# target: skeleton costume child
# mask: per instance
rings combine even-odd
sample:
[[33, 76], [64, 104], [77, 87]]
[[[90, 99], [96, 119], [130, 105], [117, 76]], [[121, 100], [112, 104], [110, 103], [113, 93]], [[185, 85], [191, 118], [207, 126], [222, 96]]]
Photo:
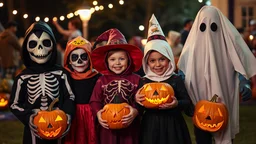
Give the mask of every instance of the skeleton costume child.
[[[58, 97], [59, 101], [55, 106], [64, 111], [67, 115], [70, 123], [70, 117], [74, 111], [74, 100], [75, 98], [70, 87], [66, 73], [65, 74], [64, 69], [56, 65], [57, 52], [55, 39], [51, 29], [46, 23], [42, 22], [36, 22], [31, 25], [26, 32], [25, 38], [22, 47], [22, 55], [23, 61], [26, 67], [15, 79], [14, 84], [12, 90], [10, 102], [10, 109], [13, 113], [24, 125], [23, 144], [57, 144], [59, 140], [46, 140], [40, 139], [35, 136], [37, 134], [33, 130], [33, 119], [36, 114], [36, 110], [46, 110], [52, 101]], [[49, 128], [51, 128], [51, 124], [48, 124]], [[50, 134], [52, 132], [49, 130]]]
[[[190, 114], [187, 112], [189, 107], [192, 103], [189, 97], [184, 84], [182, 80], [179, 76], [174, 73], [175, 67], [174, 57], [171, 48], [167, 42], [164, 35], [162, 30], [155, 16], [153, 14], [149, 22], [148, 39], [144, 49], [144, 55], [142, 63], [143, 65], [143, 69], [146, 75], [141, 79], [139, 87], [142, 87], [145, 83], [157, 82], [161, 82], [170, 84], [173, 87], [176, 99], [178, 100], [178, 104], [176, 107], [168, 109], [154, 109], [140, 108], [140, 113], [142, 114], [140, 144], [191, 144], [191, 140], [187, 126], [181, 112], [186, 109], [186, 114]], [[169, 67], [162, 75], [158, 75], [151, 70], [148, 64], [149, 55], [152, 51], [156, 51], [166, 57], [169, 61]]]
[[91, 58], [90, 53], [91, 55], [91, 46], [90, 42], [80, 36], [68, 42], [65, 52], [64, 57], [64, 68], [69, 72], [72, 77], [70, 83], [73, 91], [76, 97], [76, 113], [73, 121], [71, 127], [70, 131], [65, 140], [65, 144], [96, 144], [96, 135], [92, 113], [89, 105], [89, 101], [95, 84], [100, 75], [97, 71], [93, 69]]
[[[92, 96], [90, 100], [90, 104], [92, 108], [95, 118], [97, 112], [103, 108], [103, 106], [109, 103], [113, 103], [113, 100], [117, 97], [123, 102], [127, 103], [133, 107], [135, 107], [134, 97], [139, 81], [140, 77], [132, 73], [138, 70], [141, 66], [141, 62], [143, 55], [141, 51], [138, 47], [131, 45], [127, 44], [125, 39], [121, 32], [116, 29], [110, 29], [99, 36], [96, 41], [108, 41], [107, 45], [94, 49], [92, 53], [92, 61], [94, 66], [99, 72], [103, 74], [98, 80], [94, 88]], [[136, 117], [131, 124], [126, 128], [118, 130], [114, 130], [106, 129], [99, 125], [99, 132], [100, 144], [138, 144], [138, 128], [139, 122]], [[109, 51], [120, 49], [126, 51], [128, 56], [129, 62], [127, 68], [120, 74], [116, 74], [109, 70], [106, 60]]]
[[[230, 144], [232, 143], [231, 139], [234, 139], [236, 134], [239, 132], [239, 79], [238, 77], [239, 73], [247, 79], [256, 74], [256, 60], [252, 53], [237, 30], [223, 14], [216, 8], [212, 6], [205, 6], [198, 12], [180, 58], [178, 65], [179, 69], [185, 74], [185, 84], [189, 94], [194, 104], [201, 100], [209, 100], [216, 94], [220, 97], [219, 102], [224, 103], [227, 107], [229, 114], [229, 119], [227, 128], [221, 132], [212, 133], [216, 144]], [[198, 142], [207, 139], [208, 138], [200, 134], [200, 136], [196, 134], [196, 138]], [[206, 144], [204, 143], [211, 144], [211, 136], [208, 141], [200, 143]], [[250, 89], [245, 87], [244, 87], [244, 89]]]

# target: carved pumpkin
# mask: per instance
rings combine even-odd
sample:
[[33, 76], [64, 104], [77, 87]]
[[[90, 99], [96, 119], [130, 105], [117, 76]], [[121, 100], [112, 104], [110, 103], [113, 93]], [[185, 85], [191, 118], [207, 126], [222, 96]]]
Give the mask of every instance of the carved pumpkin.
[[67, 117], [65, 113], [61, 110], [57, 109], [56, 110], [52, 110], [52, 108], [54, 105], [58, 100], [58, 98], [51, 103], [47, 111], [39, 111], [37, 115], [35, 116], [33, 121], [36, 126], [37, 126], [38, 134], [38, 135], [44, 139], [56, 139], [60, 137], [66, 129], [67, 127]]
[[158, 106], [165, 103], [169, 103], [173, 101], [172, 100], [171, 96], [174, 96], [174, 92], [173, 87], [166, 83], [148, 83], [144, 85], [140, 93], [145, 95], [145, 101], [142, 102], [144, 106], [144, 107], [149, 108], [158, 108]]
[[127, 125], [123, 125], [121, 121], [123, 116], [124, 116], [130, 113], [129, 107], [128, 109], [126, 106], [130, 106], [126, 103], [122, 103], [120, 104], [106, 104], [103, 108], [104, 112], [101, 115], [101, 116], [103, 120], [107, 120], [107, 122], [109, 126], [110, 129], [121, 129], [127, 127]]
[[217, 103], [216, 100], [218, 96], [216, 95], [214, 95], [212, 99], [210, 101], [204, 100], [199, 101], [196, 105], [195, 108], [193, 119], [193, 123], [200, 129], [210, 132], [216, 132], [221, 130], [225, 128], [227, 124], [228, 120], [228, 111], [225, 105], [221, 103]]
[[0, 109], [6, 109], [8, 107], [9, 99], [9, 94], [7, 93], [0, 93]]

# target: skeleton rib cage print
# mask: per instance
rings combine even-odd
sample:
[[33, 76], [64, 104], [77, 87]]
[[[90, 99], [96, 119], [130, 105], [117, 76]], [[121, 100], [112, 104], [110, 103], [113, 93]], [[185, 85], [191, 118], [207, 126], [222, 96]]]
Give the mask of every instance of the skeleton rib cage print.
[[105, 103], [111, 103], [117, 95], [118, 96], [119, 96], [128, 103], [129, 103], [129, 100], [133, 93], [132, 93], [136, 88], [137, 86], [131, 83], [130, 81], [124, 79], [122, 80], [114, 80], [110, 82], [106, 85], [103, 85], [105, 99]]
[[[32, 105], [39, 99], [40, 99], [40, 109], [43, 110], [47, 110], [50, 104], [48, 101], [49, 97], [52, 100], [59, 97], [59, 82], [56, 76], [60, 76], [62, 80], [63, 78], [65, 81], [65, 85], [70, 93], [71, 89], [68, 83], [66, 74], [65, 74], [60, 70], [58, 71], [52, 71], [43, 73], [22, 75], [18, 81], [17, 85], [17, 89], [16, 89], [14, 102], [11, 106], [12, 109], [17, 109], [20, 111], [24, 111], [24, 109], [18, 106], [19, 97], [21, 89], [21, 85], [24, 81], [28, 81], [26, 85], [28, 98], [27, 99], [28, 103]], [[70, 99], [74, 100], [74, 96], [73, 93], [70, 97]]]

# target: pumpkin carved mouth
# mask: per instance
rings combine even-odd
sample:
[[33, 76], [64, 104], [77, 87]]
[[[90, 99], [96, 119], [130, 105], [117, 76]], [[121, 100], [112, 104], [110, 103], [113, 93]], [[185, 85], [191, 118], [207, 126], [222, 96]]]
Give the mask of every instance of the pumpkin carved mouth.
[[47, 131], [44, 131], [40, 129], [39, 128], [40, 133], [41, 133], [47, 137], [55, 137], [60, 133], [61, 129], [61, 127], [59, 128], [54, 131], [49, 131], [51, 132]]
[[8, 101], [2, 98], [0, 101], [0, 107], [5, 107], [8, 103]]
[[164, 98], [165, 97], [159, 98], [160, 97], [156, 98], [151, 98], [145, 97], [147, 101], [153, 104], [160, 105], [158, 104], [166, 103], [170, 96], [169, 94], [168, 96]]
[[201, 125], [202, 126], [206, 128], [214, 128], [218, 129], [223, 125], [224, 121], [222, 121], [216, 124], [210, 124], [204, 123], [199, 121], [198, 117], [196, 115], [196, 123]]

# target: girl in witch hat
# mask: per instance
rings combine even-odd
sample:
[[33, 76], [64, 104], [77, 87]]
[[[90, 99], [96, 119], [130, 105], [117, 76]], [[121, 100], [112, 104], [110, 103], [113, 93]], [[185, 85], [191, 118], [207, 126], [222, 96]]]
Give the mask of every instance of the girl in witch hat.
[[[96, 70], [103, 74], [98, 80], [94, 88], [92, 96], [90, 100], [90, 104], [94, 113], [94, 116], [97, 117], [99, 124], [99, 136], [100, 140], [99, 141], [100, 144], [138, 144], [138, 130], [139, 122], [137, 117], [138, 113], [137, 109], [135, 107], [135, 103], [134, 96], [137, 90], [138, 85], [140, 77], [132, 72], [134, 72], [140, 69], [142, 63], [142, 59], [143, 55], [141, 51], [138, 47], [131, 45], [127, 44], [126, 40], [123, 35], [119, 30], [115, 29], [110, 29], [99, 36], [96, 41], [95, 46], [99, 42], [104, 41], [108, 41], [105, 46], [98, 47], [92, 51], [92, 61], [94, 66]], [[103, 106], [110, 103], [115, 103], [113, 102], [118, 98], [120, 103], [124, 102], [129, 104], [128, 109], [129, 107], [130, 113], [127, 115], [123, 116], [122, 121], [121, 119], [123, 125], [127, 126], [127, 128], [117, 130], [109, 129], [109, 124], [108, 126], [107, 121], [102, 119], [101, 115], [103, 111]]]
[[70, 80], [71, 87], [73, 92], [76, 97], [75, 101], [76, 105], [76, 113], [73, 121], [71, 127], [70, 131], [66, 137], [65, 144], [96, 144], [96, 135], [92, 113], [89, 105], [89, 101], [95, 84], [100, 75], [93, 67], [90, 54], [91, 54], [91, 45], [89, 41], [80, 36], [79, 36], [74, 39], [68, 42], [67, 45], [64, 56], [64, 68], [70, 73], [71, 77], [71, 82]]
[[[153, 14], [149, 22], [148, 39], [144, 49], [143, 66], [144, 71], [146, 75], [142, 79], [139, 86], [142, 89], [139, 89], [136, 95], [136, 102], [141, 105], [140, 112], [142, 114], [140, 144], [191, 144], [191, 141], [188, 129], [185, 121], [181, 112], [184, 110], [186, 114], [192, 116], [192, 110], [190, 111], [189, 106], [193, 106], [191, 101], [186, 90], [184, 83], [180, 77], [174, 73], [175, 69], [175, 63], [173, 54], [171, 48], [167, 42], [160, 26], [157, 20]], [[142, 86], [147, 83], [151, 83], [156, 82], [167, 83], [173, 87], [175, 96], [172, 96], [173, 101], [170, 103], [165, 103], [160, 105], [158, 109], [154, 109], [144, 108], [142, 103], [145, 99], [145, 95], [141, 94], [140, 93], [143, 88]]]

